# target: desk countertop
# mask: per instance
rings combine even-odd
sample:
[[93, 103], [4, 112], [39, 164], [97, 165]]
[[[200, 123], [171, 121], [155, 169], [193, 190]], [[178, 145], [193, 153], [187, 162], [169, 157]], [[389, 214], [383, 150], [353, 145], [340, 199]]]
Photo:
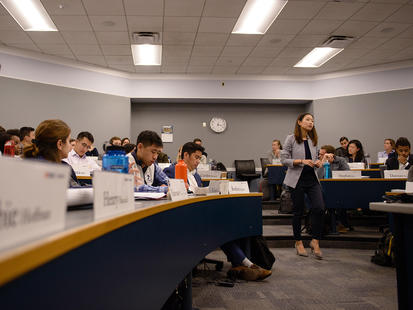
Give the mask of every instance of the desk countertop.
[[373, 202], [375, 203], [370, 203], [370, 209], [375, 211], [379, 211], [396, 213], [409, 214], [413, 214], [413, 204], [411, 203], [395, 203], [377, 202]]

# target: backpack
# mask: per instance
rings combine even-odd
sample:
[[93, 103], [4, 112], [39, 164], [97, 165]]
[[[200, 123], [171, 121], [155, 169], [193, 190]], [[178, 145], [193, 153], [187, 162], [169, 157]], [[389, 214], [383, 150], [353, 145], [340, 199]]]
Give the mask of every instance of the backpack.
[[275, 261], [275, 257], [269, 249], [267, 245], [266, 241], [263, 236], [256, 236], [254, 237], [250, 237], [250, 239], [251, 261], [255, 263], [257, 265], [265, 269], [270, 270], [271, 270], [273, 265]]
[[392, 233], [391, 233], [389, 229], [385, 229], [383, 236], [380, 239], [378, 243], [377, 249], [376, 249], [374, 254], [371, 258], [371, 262], [383, 266], [387, 266], [394, 267], [395, 265], [395, 252], [394, 237]]

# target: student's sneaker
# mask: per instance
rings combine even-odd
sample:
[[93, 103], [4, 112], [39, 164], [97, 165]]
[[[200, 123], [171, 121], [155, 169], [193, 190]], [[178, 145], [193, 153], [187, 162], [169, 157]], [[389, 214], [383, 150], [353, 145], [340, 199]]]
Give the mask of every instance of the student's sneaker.
[[244, 266], [240, 266], [234, 267], [229, 270], [227, 274], [229, 278], [236, 278], [248, 281], [253, 281], [262, 280], [268, 277], [272, 274], [272, 270], [267, 270], [262, 268], [257, 265], [254, 264], [250, 267]]

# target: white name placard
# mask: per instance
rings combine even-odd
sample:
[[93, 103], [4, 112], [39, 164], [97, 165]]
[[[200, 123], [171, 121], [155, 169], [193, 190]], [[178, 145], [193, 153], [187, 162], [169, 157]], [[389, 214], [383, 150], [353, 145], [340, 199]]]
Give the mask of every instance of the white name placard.
[[408, 174], [408, 170], [384, 170], [384, 178], [405, 178], [407, 179]]
[[95, 171], [93, 180], [94, 198], [94, 216], [95, 220], [117, 215], [122, 213], [134, 210], [134, 182], [133, 175], [106, 171]]
[[176, 201], [181, 200], [188, 198], [187, 189], [186, 189], [184, 180], [180, 179], [169, 179], [169, 191], [172, 201]]
[[86, 163], [81, 163], [73, 164], [71, 165], [77, 177], [78, 176], [90, 176], [91, 174], [92, 168], [89, 164], [85, 162]]
[[365, 169], [365, 164], [362, 162], [358, 162], [354, 163], [348, 163], [349, 166], [351, 170], [364, 169]]
[[224, 174], [220, 171], [214, 170], [197, 170], [198, 174], [200, 175], [202, 179], [218, 179], [222, 178], [222, 174]]
[[376, 162], [381, 163], [385, 163], [387, 159], [388, 158], [382, 157], [378, 157], [378, 161]]
[[249, 193], [248, 181], [233, 181], [231, 182], [229, 182], [229, 194], [238, 194]]
[[337, 171], [332, 171], [332, 178], [334, 179], [357, 178], [361, 178], [362, 176], [361, 171], [359, 171], [343, 170], [339, 171], [335, 170]]
[[209, 193], [212, 194], [220, 194], [225, 195], [229, 194], [229, 181], [227, 180], [211, 180], [209, 184]]
[[68, 166], [60, 164], [54, 164], [43, 161], [20, 160], [4, 157], [0, 157], [0, 170], [3, 177], [0, 180], [0, 250], [26, 241], [32, 240], [40, 236], [63, 229], [65, 224], [66, 206], [66, 191], [68, 186], [70, 171]]

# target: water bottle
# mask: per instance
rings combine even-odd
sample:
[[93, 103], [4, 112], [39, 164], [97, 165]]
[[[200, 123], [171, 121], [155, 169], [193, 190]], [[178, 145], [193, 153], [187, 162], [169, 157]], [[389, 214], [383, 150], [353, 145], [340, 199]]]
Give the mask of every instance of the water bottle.
[[367, 169], [370, 168], [370, 167], [371, 162], [370, 155], [369, 153], [365, 153], [365, 156], [367, 163], [365, 168]]
[[108, 171], [113, 171], [123, 173], [128, 173], [129, 162], [123, 147], [117, 146], [108, 146], [106, 149], [107, 152], [105, 154], [102, 158], [102, 169]]
[[329, 179], [330, 177], [330, 163], [327, 161], [323, 164], [324, 168], [324, 177], [325, 179]]
[[175, 166], [175, 179], [183, 179], [186, 184], [187, 182], [187, 166], [185, 162], [181, 158]]
[[13, 140], [8, 140], [4, 145], [4, 150], [3, 155], [5, 156], [14, 157], [15, 155], [15, 144]]

